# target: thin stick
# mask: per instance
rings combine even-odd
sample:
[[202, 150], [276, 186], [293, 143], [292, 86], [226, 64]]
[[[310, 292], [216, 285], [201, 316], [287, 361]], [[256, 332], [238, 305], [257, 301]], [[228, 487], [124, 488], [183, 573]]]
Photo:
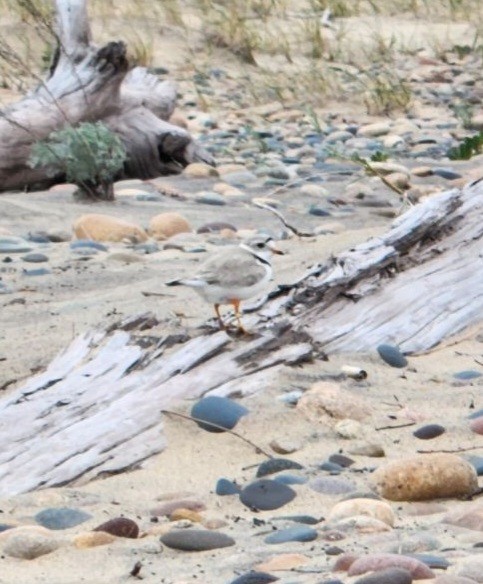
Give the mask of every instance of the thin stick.
[[444, 450], [446, 449], [436, 450], [417, 450], [418, 453], [428, 454], [435, 453], [456, 453], [469, 451], [474, 450], [481, 449], [482, 447], [480, 444], [479, 446], [465, 447], [460, 448], [456, 449], [452, 449]]
[[408, 422], [410, 423], [406, 423], [397, 425], [391, 425], [375, 428], [376, 431], [391, 429], [394, 429], [408, 427], [412, 426], [416, 424], [416, 422]]
[[161, 413], [168, 415], [172, 415], [195, 422], [200, 423], [211, 426], [218, 429], [229, 433], [247, 443], [251, 446], [258, 452], [263, 454], [271, 460], [273, 456], [251, 441], [243, 436], [234, 431], [212, 422], [208, 422], [204, 420], [197, 418], [191, 416], [186, 414], [181, 414], [181, 413], [163, 409]]
[[297, 236], [302, 237], [313, 237], [315, 233], [308, 233], [299, 231], [297, 228], [289, 224], [281, 212], [270, 206], [259, 202], [254, 202], [253, 205], [257, 207], [268, 211], [272, 213], [280, 219], [284, 226]]

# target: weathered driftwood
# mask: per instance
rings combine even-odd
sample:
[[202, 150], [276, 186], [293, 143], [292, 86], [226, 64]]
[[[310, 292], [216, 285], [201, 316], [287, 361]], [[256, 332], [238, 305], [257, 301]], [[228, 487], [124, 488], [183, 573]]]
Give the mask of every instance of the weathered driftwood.
[[483, 181], [464, 189], [449, 191], [421, 203], [399, 218], [385, 235], [362, 244], [332, 259], [328, 264], [314, 266], [301, 280], [274, 293], [258, 315], [251, 315], [250, 327], [256, 334], [252, 337], [231, 337], [223, 331], [193, 331], [194, 337], [153, 339], [150, 345], [137, 342], [136, 328], [143, 329], [150, 320], [141, 318], [107, 331], [88, 333], [74, 341], [46, 370], [0, 400], [0, 494], [11, 494], [48, 486], [68, 484], [78, 480], [130, 469], [165, 447], [161, 409], [171, 409], [176, 399], [195, 398], [209, 393], [220, 395], [245, 395], [263, 389], [265, 380], [277, 374], [277, 368], [317, 358], [322, 350], [374, 351], [377, 344], [383, 341], [398, 342], [405, 351], [424, 352], [465, 327], [481, 321], [483, 313]]
[[44, 169], [31, 169], [27, 163], [32, 144], [67, 124], [75, 125], [83, 121], [102, 121], [122, 138], [128, 156], [122, 178], [150, 178], [164, 174], [176, 173], [189, 163], [198, 160], [213, 163], [212, 157], [183, 129], [168, 122], [176, 104], [176, 85], [170, 81], [161, 81], [144, 68], [139, 67], [129, 70], [125, 43], [111, 42], [100, 48], [92, 44], [85, 0], [56, 0], [58, 39], [57, 53], [47, 78], [20, 101], [0, 111], [0, 190], [23, 189], [59, 181], [64, 177], [47, 177]]

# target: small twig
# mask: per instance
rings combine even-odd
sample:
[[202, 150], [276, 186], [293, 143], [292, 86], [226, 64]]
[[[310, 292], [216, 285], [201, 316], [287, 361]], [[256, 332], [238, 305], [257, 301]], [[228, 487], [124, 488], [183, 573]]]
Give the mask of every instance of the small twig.
[[483, 366], [483, 362], [480, 361], [475, 358], [474, 357], [474, 362], [479, 365], [482, 366]]
[[455, 449], [427, 450], [417, 450], [418, 453], [426, 454], [439, 453], [456, 453], [463, 452], [480, 449], [483, 448], [482, 445], [477, 446], [465, 447]]
[[140, 572], [142, 567], [142, 563], [139, 561], [137, 561], [132, 569], [129, 574], [130, 576], [135, 577], [139, 579], [142, 579], [142, 576], [140, 576]]
[[258, 452], [264, 455], [272, 460], [273, 456], [251, 441], [243, 436], [232, 430], [212, 422], [208, 422], [204, 420], [185, 414], [183, 414], [169, 410], [164, 409], [160, 412], [164, 414], [176, 416], [198, 423], [200, 423], [211, 426], [220, 430], [224, 432], [227, 432], [247, 443], [251, 446]]
[[376, 431], [391, 429], [403, 428], [412, 426], [416, 424], [416, 422], [408, 422], [410, 423], [406, 423], [397, 425], [391, 425], [375, 428]]
[[257, 207], [268, 211], [272, 213], [278, 217], [285, 227], [291, 231], [291, 232], [300, 237], [314, 237], [314, 232], [308, 233], [299, 231], [297, 228], [289, 224], [280, 211], [277, 210], [269, 205], [257, 202], [254, 202], [253, 205]]

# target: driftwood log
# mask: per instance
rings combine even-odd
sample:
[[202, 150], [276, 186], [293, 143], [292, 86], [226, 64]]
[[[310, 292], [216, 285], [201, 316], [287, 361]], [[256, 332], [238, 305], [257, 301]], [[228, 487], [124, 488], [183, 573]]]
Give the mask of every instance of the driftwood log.
[[44, 169], [31, 169], [27, 164], [32, 144], [67, 124], [75, 125], [83, 121], [102, 121], [122, 139], [128, 156], [122, 175], [116, 178], [152, 178], [160, 175], [178, 173], [186, 165], [197, 160], [213, 164], [212, 156], [195, 142], [187, 131], [168, 122], [176, 104], [176, 84], [170, 81], [161, 81], [142, 67], [130, 69], [126, 54], [126, 45], [122, 42], [111, 42], [99, 48], [92, 44], [85, 0], [56, 0], [57, 28], [57, 50], [48, 77], [21, 100], [0, 111], [0, 190], [25, 189], [44, 186], [63, 180], [63, 176], [47, 177]]
[[206, 332], [205, 328], [171, 337], [154, 338], [148, 334], [152, 316], [135, 317], [108, 330], [89, 332], [78, 338], [42, 372], [0, 400], [0, 494], [7, 495], [55, 485], [63, 485], [133, 468], [165, 447], [162, 410], [170, 408], [177, 400], [210, 394], [240, 396], [259, 391], [278, 369], [322, 357], [324, 352], [345, 351], [373, 352], [380, 342], [397, 342], [406, 353], [421, 353], [474, 325], [481, 325], [483, 312], [483, 180], [462, 189], [445, 192], [417, 205], [399, 218], [385, 235], [366, 242], [310, 269], [301, 280], [277, 290], [246, 321], [255, 335], [233, 338], [224, 331]]

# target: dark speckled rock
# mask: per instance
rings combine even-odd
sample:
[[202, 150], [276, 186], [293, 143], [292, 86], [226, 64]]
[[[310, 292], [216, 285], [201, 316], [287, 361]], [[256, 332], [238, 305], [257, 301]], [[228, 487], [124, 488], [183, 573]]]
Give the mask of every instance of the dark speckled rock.
[[302, 465], [296, 462], [289, 459], [281, 458], [273, 458], [264, 462], [258, 467], [256, 475], [258, 479], [259, 478], [281, 471], [291, 469], [301, 469], [304, 467]]
[[442, 434], [446, 431], [444, 427], [438, 424], [429, 424], [419, 428], [412, 433], [417, 438], [425, 440], [436, 438]]
[[273, 510], [281, 507], [291, 501], [296, 495], [295, 491], [285, 485], [269, 479], [260, 479], [251, 483], [244, 488], [239, 496], [242, 503], [251, 509], [264, 510]]

